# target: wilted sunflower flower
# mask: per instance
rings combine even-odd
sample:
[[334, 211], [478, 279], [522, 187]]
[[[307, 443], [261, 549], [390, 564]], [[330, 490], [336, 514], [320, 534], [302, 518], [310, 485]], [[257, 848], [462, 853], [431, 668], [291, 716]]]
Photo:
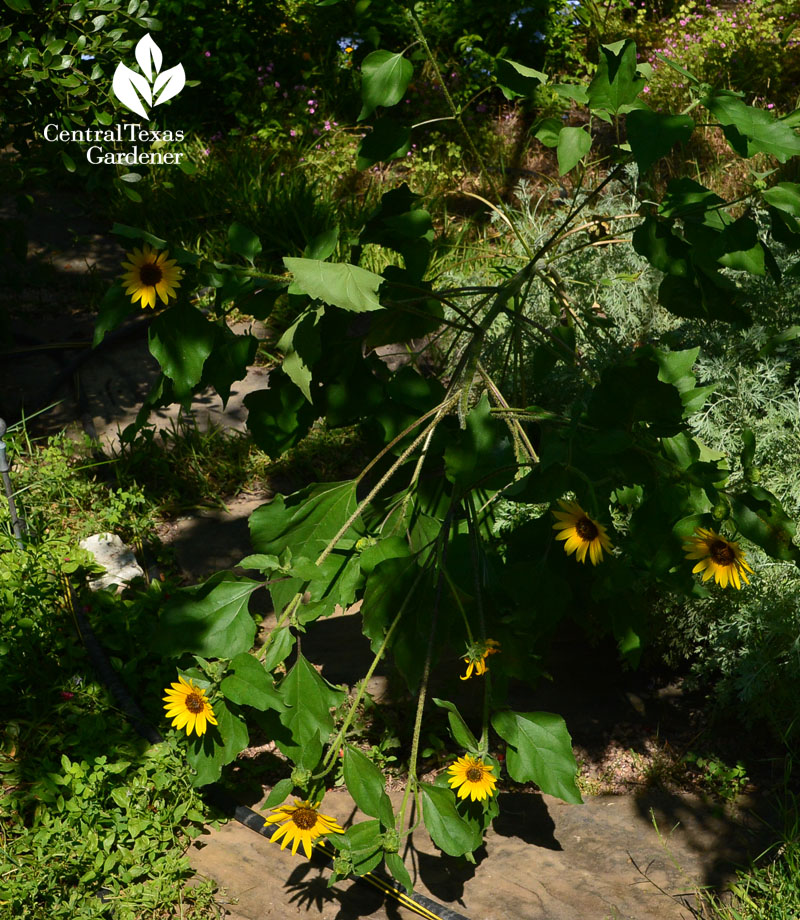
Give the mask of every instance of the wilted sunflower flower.
[[450, 776], [448, 780], [450, 787], [456, 790], [458, 797], [481, 801], [486, 798], [494, 795], [496, 791], [495, 786], [497, 781], [494, 775], [492, 766], [486, 764], [480, 759], [470, 755], [458, 758], [448, 769]]
[[497, 653], [500, 649], [500, 643], [492, 639], [486, 639], [485, 642], [479, 642], [475, 643], [467, 650], [467, 654], [461, 659], [468, 665], [466, 674], [459, 679], [464, 680], [469, 679], [475, 670], [476, 676], [481, 676], [485, 674], [488, 669], [486, 659], [489, 655]]
[[159, 252], [145, 242], [141, 250], [135, 247], [133, 252], [128, 254], [128, 261], [121, 264], [127, 271], [120, 276], [126, 288], [125, 293], [131, 295], [132, 303], [140, 300], [142, 308], [156, 306], [156, 294], [166, 306], [170, 297], [176, 296], [176, 288], [180, 286], [180, 282], [183, 272], [176, 264], [176, 259], [168, 260], [169, 251]]
[[167, 718], [172, 719], [172, 726], [179, 730], [185, 728], [188, 737], [194, 730], [198, 736], [203, 735], [207, 728], [207, 724], [218, 725], [212, 708], [205, 695], [205, 691], [195, 685], [193, 681], [186, 681], [184, 677], [179, 675], [179, 683], [173, 683], [165, 691], [164, 701]]
[[593, 566], [603, 559], [603, 549], [610, 553], [612, 545], [603, 526], [589, 517], [577, 502], [559, 500], [559, 505], [565, 510], [552, 512], [558, 522], [552, 528], [561, 532], [556, 535], [556, 540], [566, 540], [564, 548], [568, 556], [574, 552], [578, 561], [585, 563], [587, 551]]
[[311, 846], [315, 839], [328, 833], [343, 834], [344, 830], [335, 819], [322, 814], [317, 810], [320, 802], [302, 801], [295, 799], [295, 805], [282, 804], [266, 818], [266, 824], [278, 824], [282, 825], [270, 836], [270, 841], [278, 841], [282, 836], [281, 850], [292, 842], [292, 854], [296, 853], [299, 843], [302, 843], [306, 856], [311, 858]]
[[710, 529], [696, 528], [695, 535], [689, 538], [683, 546], [687, 559], [699, 559], [691, 572], [695, 573], [703, 572], [703, 582], [714, 576], [716, 583], [724, 587], [732, 583], [739, 591], [742, 579], [747, 585], [749, 582], [745, 570], [753, 573], [737, 543], [726, 539]]

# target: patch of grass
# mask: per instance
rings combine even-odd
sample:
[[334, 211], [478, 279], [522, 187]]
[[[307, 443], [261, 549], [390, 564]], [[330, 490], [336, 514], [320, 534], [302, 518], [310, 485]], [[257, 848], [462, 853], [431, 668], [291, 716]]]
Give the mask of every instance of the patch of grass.
[[792, 789], [793, 757], [789, 752], [785, 759], [785, 770], [782, 795], [778, 805], [782, 827], [776, 830], [777, 842], [753, 861], [751, 866], [737, 874], [736, 882], [730, 886], [730, 895], [723, 899], [705, 894], [698, 895], [704, 909], [703, 920], [792, 920], [800, 916], [800, 799]]
[[[186, 147], [190, 158], [199, 168], [192, 176], [177, 170], [153, 172], [153, 180], [144, 200], [137, 203], [120, 196], [109, 204], [115, 220], [146, 229], [214, 259], [225, 261], [231, 254], [228, 247], [228, 228], [234, 219], [257, 234], [263, 246], [256, 264], [265, 269], [283, 273], [283, 256], [300, 256], [309, 242], [323, 232], [338, 226], [342, 240], [347, 241], [349, 228], [357, 226], [375, 202], [369, 195], [343, 194], [351, 179], [314, 162], [306, 163], [302, 149], [280, 151], [258, 139], [235, 136], [223, 142], [205, 144], [197, 138]], [[349, 138], [343, 135], [341, 144], [350, 144]]]
[[[93, 533], [111, 531], [117, 533], [124, 541], [133, 542], [153, 527], [155, 508], [133, 482], [121, 488], [115, 487], [109, 461], [95, 458], [91, 440], [74, 441], [64, 432], [49, 437], [43, 442], [32, 440], [23, 425], [10, 429], [7, 437], [12, 468], [12, 481], [17, 506], [31, 540], [40, 541], [57, 536], [73, 544]], [[0, 506], [0, 524], [8, 522], [8, 507], [2, 502]]]
[[38, 446], [19, 431], [12, 433], [16, 450], [13, 482], [31, 528], [22, 550], [8, 533], [8, 509], [0, 502], [0, 777], [0, 844], [3, 856], [0, 877], [0, 915], [31, 920], [82, 920], [113, 916], [114, 920], [186, 918], [209, 920], [218, 916], [212, 883], [188, 886], [192, 873], [185, 854], [190, 842], [214, 818], [192, 785], [192, 775], [177, 733], [168, 730], [163, 743], [149, 746], [136, 733], [93, 672], [94, 665], [75, 628], [61, 578], [67, 578], [82, 596], [83, 610], [124, 683], [152, 725], [162, 724], [161, 695], [175, 673], [172, 662], [162, 663], [150, 652], [150, 640], [170, 582], [157, 582], [128, 589], [122, 595], [86, 592], [82, 585], [94, 568], [88, 555], [76, 547], [77, 540], [91, 530], [115, 529], [129, 539], [148, 537], [154, 509], [136, 487], [116, 491], [94, 474], [97, 464], [87, 463], [84, 448], [59, 435]]
[[193, 416], [181, 414], [171, 427], [157, 431], [149, 426], [139, 430], [132, 442], [124, 444], [115, 460], [115, 471], [119, 482], [127, 487], [140, 490], [157, 506], [162, 516], [171, 516], [182, 511], [203, 506], [225, 507], [225, 500], [243, 491], [255, 491], [265, 487], [270, 460], [269, 456], [258, 449], [247, 434], [212, 426], [202, 430]]

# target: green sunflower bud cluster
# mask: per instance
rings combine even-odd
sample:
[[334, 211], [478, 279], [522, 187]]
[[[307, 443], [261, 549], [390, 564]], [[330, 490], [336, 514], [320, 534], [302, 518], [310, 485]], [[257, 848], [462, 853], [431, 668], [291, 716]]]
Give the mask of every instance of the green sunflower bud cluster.
[[725, 521], [730, 515], [730, 502], [725, 498], [721, 498], [719, 502], [713, 507], [712, 514], [713, 518], [717, 521]]
[[301, 766], [295, 766], [291, 774], [292, 783], [297, 787], [306, 790], [308, 784], [312, 776], [311, 771]]
[[344, 878], [350, 875], [353, 870], [353, 865], [350, 856], [346, 854], [340, 854], [334, 858], [333, 865], [333, 869], [335, 876]]
[[395, 829], [389, 828], [382, 834], [383, 844], [383, 848], [386, 853], [399, 853], [400, 839], [399, 835]]

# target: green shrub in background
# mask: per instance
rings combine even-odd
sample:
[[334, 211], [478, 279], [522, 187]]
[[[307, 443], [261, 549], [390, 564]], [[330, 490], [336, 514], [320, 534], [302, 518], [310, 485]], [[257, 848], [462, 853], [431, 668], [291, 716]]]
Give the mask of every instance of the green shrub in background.
[[[0, 32], [0, 91], [4, 100], [0, 122], [0, 147], [12, 144], [20, 155], [32, 153], [48, 123], [58, 123], [67, 129], [110, 125], [114, 120], [113, 110], [118, 103], [109, 101], [109, 90], [114, 70], [119, 62], [125, 59], [144, 30], [160, 28], [160, 22], [147, 14], [150, 5], [146, 0], [130, 2], [124, 12], [117, 0], [102, 0], [89, 4], [79, 0], [71, 5], [52, 1], [33, 8], [29, 0], [4, 0], [6, 9]], [[68, 171], [74, 171], [82, 160], [62, 151], [59, 155]]]
[[645, 21], [643, 11], [639, 10], [633, 27], [639, 32], [639, 40], [647, 49], [647, 60], [654, 67], [646, 89], [654, 107], [686, 105], [690, 98], [686, 76], [670, 68], [662, 58], [676, 62], [700, 79], [720, 88], [742, 92], [750, 100], [756, 100], [767, 109], [794, 109], [800, 90], [800, 67], [797, 50], [800, 39], [796, 31], [800, 17], [795, 3], [772, 0], [750, 0], [724, 5], [688, 0], [677, 7], [670, 16], [656, 23]]

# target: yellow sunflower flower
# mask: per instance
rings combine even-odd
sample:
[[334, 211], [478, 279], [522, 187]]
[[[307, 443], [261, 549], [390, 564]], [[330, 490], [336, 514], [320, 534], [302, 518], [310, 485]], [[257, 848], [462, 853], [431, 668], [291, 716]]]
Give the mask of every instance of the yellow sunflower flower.
[[126, 288], [125, 293], [130, 295], [133, 303], [140, 299], [142, 308], [156, 306], [156, 294], [166, 306], [170, 297], [175, 297], [183, 272], [176, 264], [176, 259], [168, 260], [169, 251], [159, 252], [145, 242], [141, 250], [135, 247], [133, 252], [128, 254], [128, 261], [121, 264], [127, 271], [120, 276]]
[[493, 774], [493, 766], [485, 764], [481, 759], [470, 755], [458, 758], [448, 769], [450, 776], [448, 781], [450, 786], [457, 792], [458, 797], [465, 798], [469, 797], [473, 801], [480, 801], [495, 794], [496, 778]]
[[484, 642], [479, 642], [470, 647], [462, 660], [467, 664], [467, 673], [459, 679], [466, 680], [470, 678], [474, 671], [477, 676], [483, 676], [488, 669], [486, 662], [486, 658], [490, 655], [497, 653], [500, 649], [500, 643], [492, 639], [488, 639]]
[[696, 528], [695, 535], [689, 538], [683, 545], [687, 560], [699, 560], [692, 570], [693, 574], [703, 572], [703, 582], [708, 580], [713, 576], [717, 584], [726, 587], [729, 583], [734, 585], [737, 590], [741, 589], [741, 580], [749, 584], [745, 570], [753, 573], [737, 543], [726, 539], [710, 529]]
[[331, 833], [342, 834], [344, 830], [335, 819], [322, 814], [317, 810], [320, 802], [315, 803], [295, 799], [295, 805], [282, 804], [265, 819], [267, 824], [281, 824], [269, 839], [275, 842], [282, 837], [281, 850], [292, 842], [292, 854], [296, 853], [298, 844], [302, 843], [306, 856], [311, 858], [311, 846], [318, 837]]
[[578, 562], [585, 563], [587, 551], [593, 566], [603, 559], [603, 550], [610, 552], [612, 545], [604, 526], [593, 520], [586, 514], [577, 502], [559, 500], [559, 505], [565, 510], [552, 512], [557, 520], [552, 529], [560, 531], [556, 536], [556, 540], [565, 540], [564, 550], [569, 555], [575, 552]]
[[205, 695], [205, 691], [195, 685], [193, 681], [186, 681], [184, 677], [179, 675], [179, 682], [170, 684], [170, 688], [166, 688], [164, 697], [166, 714], [167, 718], [172, 719], [172, 726], [179, 730], [185, 728], [189, 737], [194, 730], [198, 736], [204, 735], [208, 724], [218, 725], [212, 708]]

